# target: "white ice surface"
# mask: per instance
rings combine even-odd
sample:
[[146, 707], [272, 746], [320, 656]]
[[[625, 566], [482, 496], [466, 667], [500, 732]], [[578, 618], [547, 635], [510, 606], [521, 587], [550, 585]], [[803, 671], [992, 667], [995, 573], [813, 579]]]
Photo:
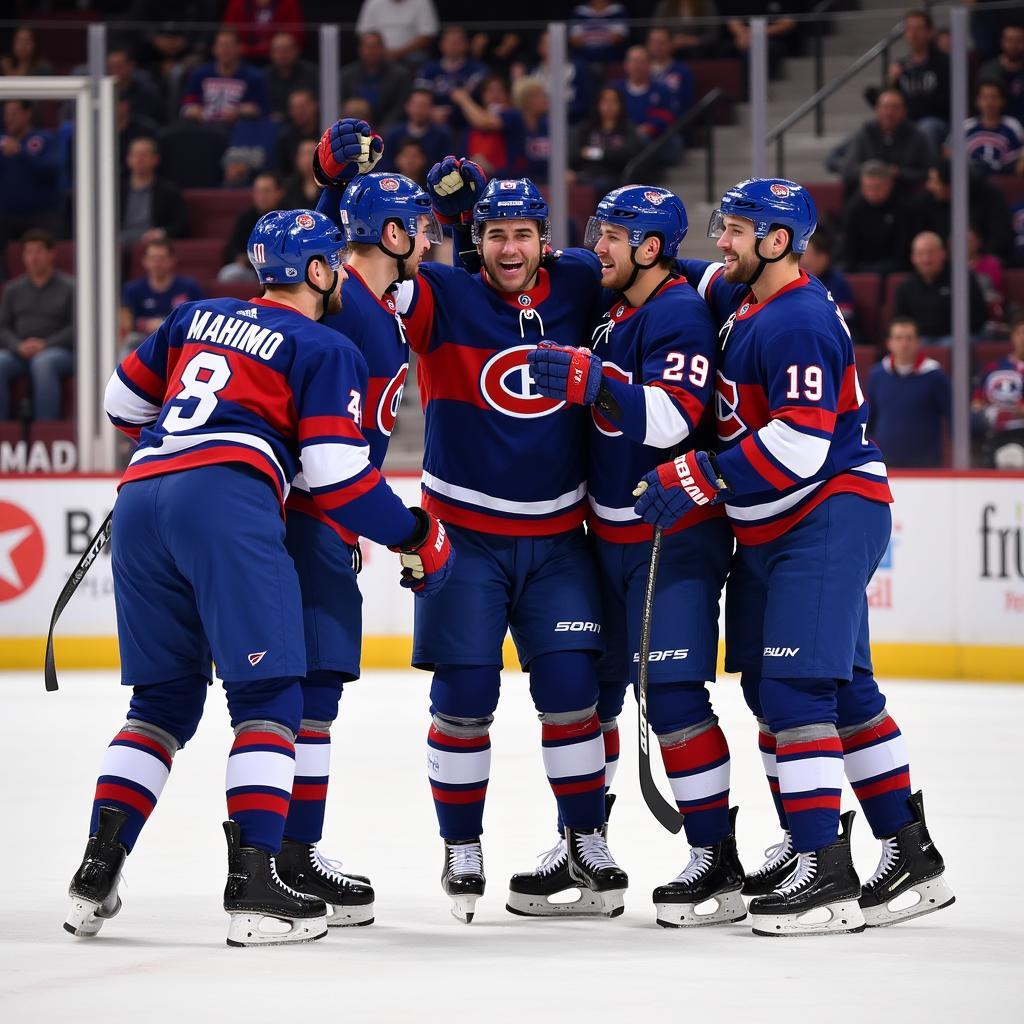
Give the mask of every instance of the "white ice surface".
[[[683, 841], [662, 831], [643, 805], [636, 780], [635, 707], [627, 701], [610, 846], [631, 877], [625, 915], [613, 921], [539, 921], [513, 917], [504, 910], [507, 879], [553, 843], [554, 809], [539, 757], [539, 731], [523, 677], [509, 674], [492, 736], [494, 755], [484, 841], [489, 888], [470, 927], [454, 921], [439, 887], [441, 848], [427, 785], [424, 745], [428, 678], [421, 673], [373, 672], [348, 689], [334, 734], [334, 765], [324, 851], [374, 879], [377, 923], [367, 928], [333, 930], [320, 942], [291, 948], [227, 949], [226, 918], [220, 905], [225, 872], [223, 777], [230, 732], [220, 689], [211, 690], [200, 733], [178, 757], [163, 797], [126, 867], [123, 912], [92, 941], [77, 940], [62, 931], [68, 882], [82, 854], [94, 781], [105, 744], [122, 723], [128, 695], [108, 673], [64, 673], [59, 694], [44, 694], [40, 675], [0, 674], [6, 727], [2, 751], [4, 810], [0, 847], [0, 1022], [255, 1022], [414, 1021], [447, 1022], [621, 1021], [625, 1024], [734, 1021], [909, 1022], [1024, 1020], [1024, 939], [1020, 857], [1024, 842], [1020, 763], [1024, 686], [905, 682], [887, 684], [890, 709], [909, 740], [914, 785], [923, 787], [933, 837], [946, 858], [956, 906], [898, 927], [827, 939], [758, 939], [745, 923], [688, 932], [656, 928], [650, 890], [673, 877], [687, 861]], [[733, 800], [741, 806], [737, 837], [744, 862], [753, 867], [778, 834], [756, 748], [756, 733], [734, 678], [726, 677], [712, 693], [733, 751]], [[854, 855], [863, 878], [875, 869], [878, 848], [860, 816], [854, 830]]]

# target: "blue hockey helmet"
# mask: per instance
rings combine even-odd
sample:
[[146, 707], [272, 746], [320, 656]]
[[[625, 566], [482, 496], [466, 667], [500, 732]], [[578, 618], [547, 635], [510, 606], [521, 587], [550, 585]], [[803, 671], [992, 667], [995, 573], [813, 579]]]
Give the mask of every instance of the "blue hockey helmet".
[[430, 198], [422, 188], [409, 178], [399, 174], [374, 172], [357, 177], [345, 190], [339, 202], [339, 216], [349, 242], [379, 245], [385, 224], [396, 221], [412, 239], [420, 230], [419, 218], [425, 216], [427, 220], [425, 232], [432, 245], [442, 241], [442, 231], [433, 213]]
[[272, 211], [261, 217], [251, 232], [247, 245], [248, 257], [262, 285], [284, 285], [306, 282], [309, 261], [318, 257], [324, 259], [332, 271], [338, 272], [341, 266], [341, 253], [345, 246], [344, 235], [331, 220], [322, 214], [308, 210], [298, 210]]
[[482, 237], [481, 226], [487, 222], [506, 219], [525, 219], [537, 221], [542, 244], [550, 244], [551, 230], [548, 205], [537, 186], [529, 178], [515, 179], [492, 179], [473, 208], [472, 237], [473, 243], [479, 243]]
[[804, 187], [789, 180], [773, 178], [754, 178], [740, 182], [724, 194], [718, 208], [712, 213], [708, 228], [708, 237], [719, 238], [724, 230], [724, 218], [729, 215], [753, 221], [756, 238], [761, 239], [776, 227], [786, 227], [791, 235], [791, 249], [797, 253], [803, 253], [817, 226], [817, 213], [813, 199]]
[[675, 259], [688, 230], [688, 220], [684, 204], [678, 196], [664, 188], [633, 184], [618, 188], [610, 192], [600, 201], [594, 214], [588, 221], [584, 243], [587, 248], [594, 249], [600, 236], [601, 223], [614, 224], [627, 230], [630, 247], [636, 248], [652, 235], [659, 236], [662, 242], [661, 257]]

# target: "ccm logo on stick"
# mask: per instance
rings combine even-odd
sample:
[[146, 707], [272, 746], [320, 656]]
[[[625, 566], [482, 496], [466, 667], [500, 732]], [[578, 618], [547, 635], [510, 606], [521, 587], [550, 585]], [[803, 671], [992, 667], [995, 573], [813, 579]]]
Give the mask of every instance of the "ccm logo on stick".
[[555, 632], [584, 632], [601, 633], [601, 627], [600, 623], [580, 621], [561, 621], [556, 623]]

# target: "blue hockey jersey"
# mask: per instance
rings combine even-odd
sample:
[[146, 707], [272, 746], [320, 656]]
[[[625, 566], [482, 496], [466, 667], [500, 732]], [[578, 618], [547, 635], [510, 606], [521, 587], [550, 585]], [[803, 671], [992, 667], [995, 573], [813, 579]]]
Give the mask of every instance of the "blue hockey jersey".
[[218, 299], [182, 304], [118, 367], [107, 386], [104, 405], [113, 424], [140, 441], [121, 483], [210, 464], [239, 463], [250, 466], [270, 479], [283, 503], [299, 470], [316, 505], [341, 527], [386, 544], [395, 544], [414, 533], [416, 523], [370, 460], [370, 449], [360, 429], [368, 375], [365, 359], [349, 340], [286, 306], [267, 299], [252, 299], [241, 307], [237, 299]]
[[739, 543], [760, 544], [780, 536], [833, 493], [855, 493], [884, 503], [892, 500], [881, 452], [867, 436], [867, 408], [856, 372], [853, 343], [839, 309], [821, 282], [802, 271], [799, 278], [759, 304], [747, 285], [731, 285], [723, 278], [724, 265], [683, 259], [681, 265], [708, 303], [721, 328], [716, 383], [716, 413], [719, 469], [728, 486], [726, 509]]
[[[639, 480], [669, 456], [692, 447], [692, 437], [713, 394], [716, 328], [708, 308], [685, 278], [678, 276], [640, 307], [632, 307], [621, 297], [606, 314], [593, 333], [591, 348], [602, 360], [605, 383], [621, 413], [613, 421], [591, 406], [590, 451], [588, 478], [589, 527], [604, 540], [622, 543], [650, 540], [653, 529], [634, 514], [632, 492]], [[672, 528], [672, 533], [723, 512], [719, 506], [697, 507]]]
[[399, 299], [411, 346], [418, 356], [418, 380], [425, 411], [424, 507], [443, 521], [482, 532], [519, 536], [552, 535], [582, 524], [586, 506], [586, 435], [588, 410], [539, 395], [530, 376], [526, 355], [543, 339], [563, 345], [586, 345], [601, 296], [599, 260], [591, 251], [574, 249], [554, 255], [540, 271], [535, 288], [519, 293], [504, 293], [491, 286], [484, 271], [474, 275], [460, 269], [437, 264], [423, 265], [417, 278], [400, 286]]

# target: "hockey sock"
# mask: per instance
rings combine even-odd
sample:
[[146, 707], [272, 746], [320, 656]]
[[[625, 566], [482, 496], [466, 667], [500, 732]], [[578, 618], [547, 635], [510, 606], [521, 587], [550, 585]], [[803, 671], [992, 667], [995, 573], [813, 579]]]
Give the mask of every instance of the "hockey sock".
[[604, 747], [605, 769], [605, 777], [604, 784], [606, 792], [610, 791], [618, 767], [619, 753], [619, 733], [617, 720], [600, 722]]
[[776, 753], [780, 791], [786, 818], [796, 852], [810, 852], [832, 844], [837, 839], [843, 771], [842, 744], [834, 725], [822, 723], [781, 730], [776, 735], [777, 744]]
[[864, 723], [839, 730], [843, 750], [845, 771], [874, 835], [879, 839], [894, 836], [899, 829], [915, 820], [910, 803], [911, 789], [908, 753], [900, 729], [887, 712], [883, 713]]
[[768, 784], [776, 810], [780, 825], [783, 830], [788, 830], [788, 825], [780, 791], [776, 753], [776, 738], [763, 720], [758, 719], [759, 735], [758, 739], [760, 752]]
[[284, 832], [288, 838], [304, 843], [314, 844], [320, 841], [323, 829], [329, 780], [331, 746], [330, 723], [303, 719], [295, 743], [295, 774]]
[[483, 814], [490, 769], [491, 749], [488, 730], [493, 718], [475, 719], [455, 719], [435, 714], [428, 735], [428, 774], [441, 836], [447, 840], [476, 839], [483, 833]]
[[729, 832], [730, 757], [727, 742], [715, 716], [705, 722], [658, 737], [663, 760], [677, 806], [684, 815], [685, 834], [690, 845], [705, 847], [720, 842]]
[[593, 707], [582, 711], [562, 713], [542, 713], [542, 751], [545, 770], [558, 805], [559, 817], [564, 826], [583, 829], [599, 828], [605, 824], [605, 750], [600, 722]]
[[130, 853], [144, 825], [155, 806], [168, 779], [174, 754], [178, 748], [178, 741], [164, 730], [135, 718], [127, 722], [113, 739], [105, 754], [97, 781], [90, 824], [90, 835], [94, 835], [98, 828], [100, 806], [113, 807], [124, 811], [128, 817], [119, 834], [119, 839]]
[[243, 721], [235, 726], [235, 739], [228, 759], [226, 785], [228, 816], [240, 825], [242, 846], [259, 848], [275, 855], [280, 850], [295, 772], [295, 745], [292, 731], [276, 721]]

